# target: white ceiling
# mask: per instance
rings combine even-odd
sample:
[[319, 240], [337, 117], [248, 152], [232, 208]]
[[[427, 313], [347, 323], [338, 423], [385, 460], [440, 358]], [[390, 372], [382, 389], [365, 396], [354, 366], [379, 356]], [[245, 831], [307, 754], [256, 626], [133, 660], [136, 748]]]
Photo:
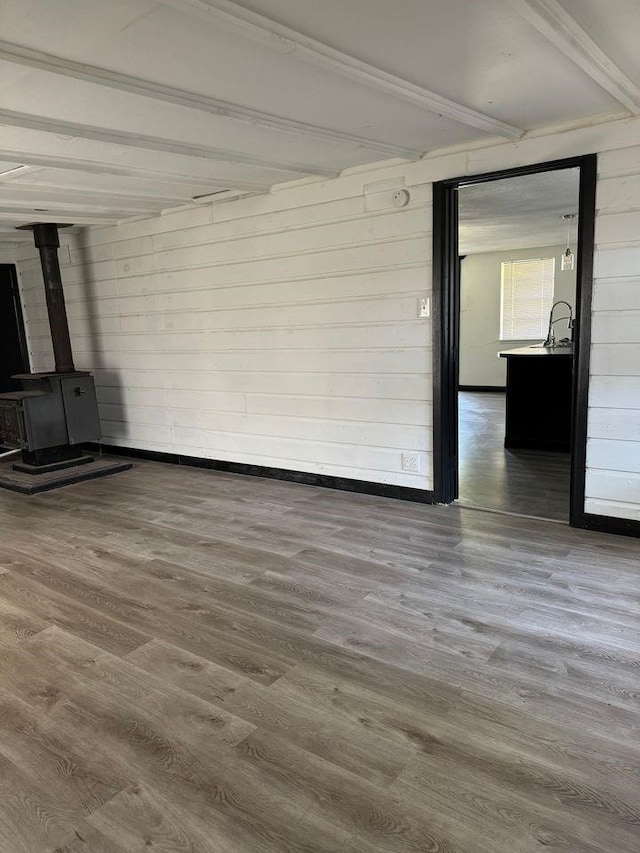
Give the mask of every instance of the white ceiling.
[[640, 113], [640, 3], [631, 0], [335, 0], [107, 0], [1, 0], [0, 21], [0, 240], [31, 239], [14, 226], [33, 221], [64, 221], [79, 224], [108, 223], [189, 203], [193, 197], [222, 191], [259, 192], [281, 182], [305, 176], [332, 175], [347, 167], [394, 157], [414, 159], [433, 149], [490, 138], [517, 138], [527, 131], [558, 122], [587, 120], [597, 115]]
[[[459, 188], [459, 254], [472, 254], [525, 248], [557, 246], [566, 242], [568, 236], [574, 249], [577, 235], [579, 178], [579, 168], [508, 178]], [[563, 219], [564, 214], [574, 214], [575, 218], [568, 222]]]

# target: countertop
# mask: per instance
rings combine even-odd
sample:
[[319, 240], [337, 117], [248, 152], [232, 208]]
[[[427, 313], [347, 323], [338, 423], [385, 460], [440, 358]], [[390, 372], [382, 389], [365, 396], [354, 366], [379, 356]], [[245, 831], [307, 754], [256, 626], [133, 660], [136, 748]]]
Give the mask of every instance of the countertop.
[[573, 346], [570, 345], [566, 346], [546, 347], [538, 345], [518, 348], [499, 352], [498, 356], [503, 358], [518, 357], [527, 357], [532, 356], [536, 357], [545, 356], [573, 356]]

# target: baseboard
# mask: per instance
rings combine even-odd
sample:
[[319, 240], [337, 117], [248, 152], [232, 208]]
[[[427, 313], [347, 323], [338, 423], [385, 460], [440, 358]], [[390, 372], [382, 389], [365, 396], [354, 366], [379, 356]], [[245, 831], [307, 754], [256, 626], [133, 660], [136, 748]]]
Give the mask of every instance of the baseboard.
[[583, 517], [582, 522], [579, 526], [589, 530], [601, 532], [640, 538], [640, 521], [636, 520], [590, 514], [586, 513]]
[[85, 445], [86, 449], [95, 452], [101, 451], [110, 455], [123, 456], [191, 467], [204, 468], [224, 472], [311, 485], [326, 488], [427, 504], [434, 504], [434, 496], [432, 491], [417, 489], [401, 486], [299, 471], [196, 457], [110, 445], [92, 443]]
[[467, 385], [459, 385], [457, 390], [464, 392], [481, 392], [502, 393], [506, 392], [506, 386], [489, 386]]

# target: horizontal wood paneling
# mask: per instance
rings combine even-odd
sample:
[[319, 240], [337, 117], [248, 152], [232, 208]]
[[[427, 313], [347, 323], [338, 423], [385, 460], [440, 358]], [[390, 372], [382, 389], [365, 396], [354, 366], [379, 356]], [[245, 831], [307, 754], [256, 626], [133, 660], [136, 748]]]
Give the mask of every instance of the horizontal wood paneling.
[[634, 145], [620, 149], [604, 151], [598, 155], [598, 173], [600, 177], [605, 178], [624, 176], [637, 176], [640, 163], [640, 145]]
[[593, 438], [602, 438], [635, 442], [640, 441], [640, 418], [638, 414], [638, 409], [626, 409], [625, 408], [593, 408], [589, 409], [588, 426], [588, 437]]
[[601, 471], [594, 468], [587, 471], [586, 492], [586, 497], [631, 504], [635, 506], [637, 502], [637, 498], [640, 493], [640, 474], [636, 473], [613, 471]]
[[640, 155], [640, 146], [636, 145], [603, 153], [599, 158], [599, 179], [597, 193], [595, 280], [593, 305], [590, 404], [588, 426], [586, 512], [630, 519], [640, 518]]
[[611, 440], [591, 439], [587, 460], [587, 465], [592, 469], [596, 469], [636, 473], [640, 473], [640, 442], [630, 441]]
[[590, 401], [592, 406], [598, 408], [617, 408], [640, 409], [640, 376], [592, 376], [590, 386]]
[[620, 278], [638, 278], [640, 274], [640, 245], [636, 246], [620, 248], [612, 248], [603, 244], [597, 248], [594, 262], [594, 276], [602, 284], [605, 279]]
[[[270, 306], [304, 303], [335, 303], [341, 301], [422, 291], [430, 282], [430, 269], [418, 261], [412, 266], [379, 268], [374, 271], [355, 272], [327, 277], [298, 278], [293, 285], [283, 280], [261, 282], [256, 284], [226, 283], [212, 280], [211, 274], [201, 275], [192, 271], [179, 275], [155, 276], [156, 290], [130, 296], [122, 286], [119, 293], [114, 281], [112, 290], [102, 286], [99, 290], [100, 302], [99, 316], [123, 316], [134, 314], [193, 312], [264, 306], [265, 294], [271, 298]], [[85, 285], [67, 286], [65, 281], [65, 290], [69, 318], [92, 316], [91, 307], [87, 310], [87, 294]], [[43, 299], [39, 317], [46, 319], [46, 310]]]
[[591, 371], [593, 375], [614, 376], [638, 376], [640, 372], [638, 366], [640, 358], [640, 346], [636, 344], [598, 344], [593, 344], [591, 356]]
[[585, 512], [590, 514], [636, 521], [640, 521], [640, 505], [636, 502], [629, 502], [587, 497], [585, 501]]
[[7, 243], [3, 244], [0, 244], [0, 264], [15, 264], [17, 249], [16, 244], [12, 243]]
[[351, 419], [355, 421], [373, 421], [380, 424], [395, 423], [399, 419], [405, 424], [423, 425], [427, 421], [431, 420], [431, 405], [425, 401], [415, 401], [375, 399], [361, 399], [314, 397], [302, 397], [283, 394], [277, 395], [251, 394], [246, 396], [246, 405], [249, 412], [279, 415], [291, 414], [304, 417]]
[[[410, 374], [330, 373], [307, 373], [296, 370], [296, 365], [292, 365], [291, 372], [248, 371], [236, 372], [233, 377], [234, 393], [263, 393], [267, 387], [271, 395], [290, 394], [297, 398], [307, 394], [328, 397], [334, 396], [351, 399], [364, 398], [384, 401], [403, 400], [423, 401], [425, 397], [424, 380], [423, 376]], [[169, 389], [173, 394], [190, 396], [192, 391], [197, 391], [204, 396], [198, 402], [206, 406], [206, 393], [225, 391], [229, 385], [229, 377], [223, 373], [185, 370], [181, 371], [174, 370], [169, 374], [159, 371], [138, 371], [128, 374], [127, 388], [138, 389], [162, 390]], [[119, 374], [107, 368], [95, 367], [94, 372], [100, 379], [100, 386], [119, 393], [122, 388]], [[181, 405], [187, 405], [184, 399]]]
[[594, 296], [593, 303], [594, 311], [616, 311], [620, 312], [640, 310], [640, 275], [629, 277], [620, 277], [596, 279], [594, 286]]
[[601, 212], [596, 219], [595, 235], [597, 244], [613, 246], [617, 244], [624, 244], [630, 246], [637, 243], [640, 232], [640, 209], [620, 212]]
[[592, 326], [592, 339], [594, 343], [640, 343], [640, 310], [628, 309], [624, 311], [619, 310], [613, 311], [599, 311], [594, 314]]
[[[236, 439], [241, 435], [262, 437], [275, 435], [283, 439], [295, 439], [304, 435], [304, 440], [317, 444], [326, 440], [330, 433], [332, 444], [342, 444], [351, 447], [359, 442], [367, 446], [388, 447], [390, 431], [386, 423], [379, 423], [329, 419], [292, 417], [288, 414], [283, 416], [227, 411], [198, 410], [166, 407], [159, 412], [146, 406], [142, 406], [100, 403], [102, 420], [132, 424], [152, 424], [160, 422], [169, 426], [175, 431], [190, 430], [189, 434], [210, 432], [227, 433]], [[409, 447], [425, 452], [429, 450], [426, 432], [421, 425], [399, 426], [395, 424], [393, 431], [393, 440], [398, 443], [390, 447], [400, 450]]]
[[[347, 175], [338, 181], [313, 183], [219, 207], [180, 212], [165, 217], [91, 230], [69, 240], [69, 251], [60, 250], [76, 364], [95, 371], [105, 441], [111, 444], [431, 489], [431, 323], [417, 317], [419, 299], [430, 293], [431, 184], [426, 182], [411, 185], [412, 200], [405, 210], [392, 207], [392, 189], [377, 194], [375, 175]], [[48, 323], [37, 264], [25, 256], [30, 346], [36, 362], [44, 367], [50, 358]], [[402, 471], [402, 452], [417, 454], [420, 472]], [[397, 186], [408, 185], [399, 175]]]
[[[598, 183], [596, 205], [600, 213], [616, 212], [624, 209], [637, 210], [640, 206], [640, 174], [635, 173], [622, 176], [608, 178], [603, 176]], [[634, 148], [637, 163], [640, 163], [640, 152]], [[632, 162], [628, 161], [628, 168], [633, 169]]]

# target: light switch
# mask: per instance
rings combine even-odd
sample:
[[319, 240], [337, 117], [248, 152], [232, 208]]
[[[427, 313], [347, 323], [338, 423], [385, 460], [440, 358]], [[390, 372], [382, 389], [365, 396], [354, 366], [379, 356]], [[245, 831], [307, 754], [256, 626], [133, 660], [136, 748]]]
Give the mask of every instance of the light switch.
[[430, 297], [419, 299], [418, 306], [418, 318], [428, 318], [431, 316], [430, 311]]

